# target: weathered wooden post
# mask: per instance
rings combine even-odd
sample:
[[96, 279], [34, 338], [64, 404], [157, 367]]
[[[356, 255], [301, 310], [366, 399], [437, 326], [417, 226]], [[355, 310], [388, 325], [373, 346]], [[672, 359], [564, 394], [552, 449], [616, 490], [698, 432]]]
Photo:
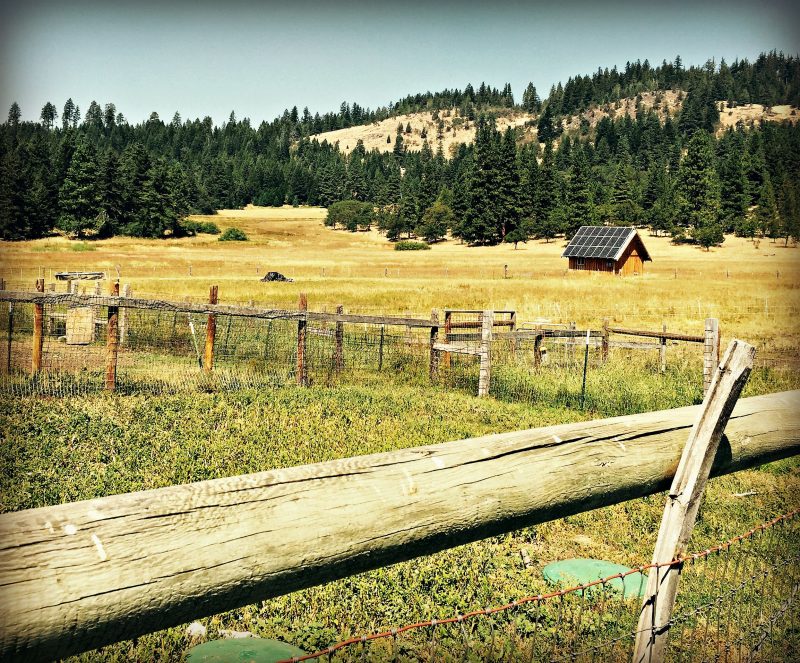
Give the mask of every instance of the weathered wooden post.
[[378, 371], [380, 372], [382, 369], [384, 353], [384, 343], [385, 329], [385, 325], [381, 325], [381, 328], [379, 344], [379, 358]]
[[[44, 304], [34, 304], [34, 324], [33, 333], [32, 362], [31, 371], [33, 375], [40, 371], [42, 366], [43, 346], [43, 330], [44, 308]], [[44, 293], [44, 279], [41, 278], [36, 280], [36, 292]]]
[[543, 334], [541, 326], [537, 325], [535, 329], [534, 344], [534, 366], [537, 368], [541, 366], [542, 360], [542, 355], [541, 346], [543, 338]]
[[703, 364], [703, 390], [704, 396], [708, 391], [712, 378], [719, 364], [719, 351], [720, 345], [719, 322], [717, 318], [707, 318], [705, 321], [705, 334]]
[[609, 351], [609, 338], [610, 334], [609, 329], [609, 322], [607, 318], [603, 319], [602, 335], [601, 348], [602, 362], [605, 363], [608, 361]]
[[694, 526], [705, 488], [720, 442], [731, 414], [752, 370], [755, 348], [735, 338], [729, 346], [721, 365], [715, 366], [710, 386], [682, 453], [667, 499], [653, 556], [653, 564], [664, 565], [652, 568], [649, 573], [646, 593], [638, 623], [633, 663], [663, 663], [682, 564], [668, 564], [684, 553]]
[[[511, 333], [515, 335], [517, 328], [517, 314], [516, 310], [511, 312], [510, 324], [509, 328]], [[515, 359], [519, 348], [519, 340], [516, 336], [512, 336], [512, 351]]]
[[[213, 371], [213, 366], [214, 348], [216, 332], [216, 314], [209, 314], [207, 319], [206, 334], [204, 353], [203, 367], [206, 372]], [[209, 304], [214, 305], [218, 304], [218, 285], [211, 285], [209, 295]]]
[[[116, 386], [117, 363], [119, 339], [119, 306], [108, 306], [107, 333], [107, 342], [106, 373], [105, 388], [109, 391], [114, 391]], [[111, 285], [111, 297], [119, 297], [119, 282], [117, 281]]]
[[0, 279], [0, 291], [4, 291], [6, 288], [6, 286], [5, 279], [1, 278]]
[[666, 335], [667, 327], [665, 323], [662, 323], [662, 331], [664, 334], [660, 340], [659, 354], [660, 362], [660, 372], [663, 373], [666, 371], [666, 360], [667, 340]]
[[8, 306], [7, 342], [7, 353], [6, 372], [10, 375], [12, 364], [12, 351], [13, 329], [14, 303], [9, 301]]
[[307, 386], [306, 365], [307, 327], [307, 317], [306, 313], [308, 309], [307, 297], [306, 293], [301, 293], [299, 299], [299, 310], [301, 314], [298, 323], [297, 347], [296, 378], [297, 384], [303, 386]]
[[[338, 372], [342, 371], [344, 367], [343, 347], [344, 327], [344, 323], [337, 319], [335, 329], [335, 340], [334, 363], [335, 370]], [[340, 304], [336, 309], [337, 315], [342, 315], [344, 311], [344, 307]]]
[[430, 348], [429, 371], [429, 377], [432, 382], [436, 381], [438, 377], [439, 352], [435, 349], [435, 345], [438, 340], [439, 330], [439, 316], [437, 311], [433, 310], [431, 314], [431, 321], [435, 326], [430, 327], [430, 339], [429, 344]]
[[[119, 325], [120, 345], [121, 347], [125, 345], [127, 341], [127, 334], [128, 330], [127, 321], [127, 307], [121, 307], [119, 314]], [[131, 297], [131, 291], [130, 284], [125, 284], [122, 289], [122, 296], [126, 298]]]
[[[445, 309], [444, 316], [444, 342], [448, 345], [451, 341], [450, 335], [452, 324], [452, 312]], [[441, 361], [442, 365], [447, 369], [449, 369], [451, 365], [451, 357], [450, 352], [444, 352]]]
[[478, 392], [478, 397], [484, 397], [489, 395], [491, 372], [491, 347], [493, 323], [493, 311], [483, 311], [481, 315], [481, 337], [480, 362]]

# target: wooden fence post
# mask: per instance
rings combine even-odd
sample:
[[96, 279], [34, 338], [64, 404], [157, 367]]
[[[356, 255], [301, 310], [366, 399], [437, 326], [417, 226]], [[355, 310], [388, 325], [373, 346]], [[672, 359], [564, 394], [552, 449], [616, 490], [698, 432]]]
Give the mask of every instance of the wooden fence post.
[[480, 362], [478, 392], [478, 397], [484, 397], [489, 395], [491, 372], [491, 347], [493, 323], [493, 311], [484, 311], [481, 315], [481, 337]]
[[[683, 554], [693, 529], [704, 491], [722, 436], [731, 414], [752, 369], [755, 349], [744, 342], [734, 339], [729, 346], [721, 365], [716, 366], [709, 389], [685, 446], [668, 495], [653, 556], [653, 564], [669, 563]], [[648, 576], [647, 589], [638, 624], [633, 661], [637, 663], [662, 663], [682, 565], [676, 564], [651, 568]]]
[[714, 374], [719, 364], [719, 351], [720, 345], [719, 322], [717, 318], [707, 318], [705, 321], [705, 335], [703, 365], [703, 390], [704, 396], [708, 391]]
[[608, 320], [606, 317], [603, 321], [601, 346], [602, 362], [605, 363], [608, 361], [609, 351], [609, 336], [610, 336]]
[[[213, 370], [214, 347], [216, 332], [216, 315], [210, 313], [207, 318], [206, 335], [204, 353], [203, 368], [207, 373]], [[209, 295], [209, 304], [214, 305], [218, 304], [218, 285], [211, 285]]]
[[662, 331], [664, 334], [660, 340], [659, 356], [660, 362], [660, 372], [663, 373], [666, 371], [666, 358], [667, 342], [666, 335], [667, 327], [665, 323], [662, 323]]
[[[43, 346], [43, 328], [44, 308], [44, 304], [34, 304], [34, 324], [33, 333], [32, 362], [31, 371], [33, 375], [40, 371], [42, 366]], [[36, 279], [36, 292], [44, 292], [44, 279]]]
[[[127, 321], [128, 316], [126, 307], [122, 307], [119, 313], [119, 325], [120, 345], [121, 347], [125, 345], [127, 341], [127, 334], [128, 330]], [[131, 296], [131, 291], [130, 284], [123, 285], [122, 294], [123, 297], [128, 298]]]
[[379, 344], [379, 357], [378, 372], [382, 371], [384, 352], [385, 325], [381, 325], [380, 339]]
[[[338, 372], [342, 371], [344, 367], [343, 347], [344, 323], [337, 320], [335, 328], [335, 340], [334, 363], [335, 370]], [[344, 307], [340, 304], [336, 309], [336, 313], [340, 315], [344, 313]]]
[[534, 346], [534, 366], [537, 368], [541, 366], [542, 361], [542, 357], [541, 346], [543, 338], [543, 334], [541, 326], [537, 325], [535, 329]]
[[298, 322], [297, 351], [296, 376], [297, 385], [307, 386], [306, 365], [307, 323], [307, 317], [306, 313], [308, 309], [307, 297], [306, 293], [301, 293], [299, 299], [299, 309], [301, 316]]
[[434, 309], [431, 314], [431, 322], [437, 325], [430, 328], [430, 348], [429, 371], [429, 377], [432, 382], [436, 381], [438, 377], [439, 352], [435, 349], [435, 345], [438, 340], [439, 330], [438, 324], [439, 320], [438, 312]]
[[[117, 362], [119, 339], [119, 306], [108, 306], [107, 334], [107, 348], [105, 389], [114, 392], [116, 385]], [[111, 297], [119, 297], [119, 282], [117, 281], [111, 286]]]
[[10, 375], [12, 367], [12, 352], [13, 330], [14, 302], [9, 302], [8, 305], [7, 338], [7, 351], [6, 372]]
[[[444, 343], [449, 344], [451, 340], [450, 337], [452, 321], [452, 311], [445, 311], [444, 316]], [[450, 352], [444, 352], [441, 359], [443, 366], [447, 369], [449, 369], [451, 365], [451, 356]]]

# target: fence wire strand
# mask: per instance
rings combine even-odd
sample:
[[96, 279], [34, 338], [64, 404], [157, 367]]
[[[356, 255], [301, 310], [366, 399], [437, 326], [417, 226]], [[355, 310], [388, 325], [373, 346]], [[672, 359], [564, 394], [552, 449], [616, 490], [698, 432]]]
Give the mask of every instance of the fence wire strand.
[[[444, 618], [434, 618], [376, 632], [349, 637], [318, 651], [279, 662], [376, 660], [381, 661], [526, 661], [534, 663], [549, 661], [631, 661], [647, 573], [662, 573], [669, 568], [679, 568], [681, 576], [677, 600], [668, 627], [667, 661], [773, 662], [798, 660], [800, 653], [800, 633], [797, 628], [800, 587], [800, 510], [794, 510], [715, 546], [668, 561], [648, 564], [590, 582], [524, 597], [506, 603]], [[630, 593], [625, 578], [639, 578]]]

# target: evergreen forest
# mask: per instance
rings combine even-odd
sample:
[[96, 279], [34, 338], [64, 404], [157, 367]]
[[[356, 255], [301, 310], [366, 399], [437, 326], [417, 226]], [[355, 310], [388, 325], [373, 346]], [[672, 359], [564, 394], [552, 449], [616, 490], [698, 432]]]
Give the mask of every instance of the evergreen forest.
[[[117, 235], [157, 238], [192, 233], [185, 216], [247, 205], [321, 205], [330, 208], [329, 225], [355, 231], [377, 226], [392, 240], [415, 237], [434, 243], [449, 233], [472, 245], [568, 237], [583, 224], [632, 224], [706, 247], [722, 243], [725, 233], [796, 241], [800, 232], [800, 125], [769, 122], [718, 131], [720, 112], [745, 103], [800, 106], [800, 59], [770, 51], [755, 59], [684, 67], [680, 58], [653, 67], [646, 61], [575, 77], [553, 87], [543, 100], [531, 82], [517, 101], [508, 83], [500, 90], [487, 85], [413, 95], [375, 110], [344, 102], [338, 112], [321, 115], [293, 108], [272, 121], [255, 126], [231, 113], [228, 121], [217, 127], [209, 117], [185, 121], [177, 111], [168, 123], [153, 112], [145, 122], [131, 124], [113, 104], [92, 102], [84, 113], [70, 98], [60, 109], [48, 101], [36, 122], [23, 121], [21, 108], [14, 102], [0, 130], [0, 238], [7, 240], [38, 238], [55, 232], [73, 238], [99, 238]], [[361, 143], [348, 155], [313, 135], [420, 111], [445, 111], [475, 122], [476, 139], [446, 156], [435, 136], [417, 152], [404, 149], [400, 124], [391, 152], [366, 151]], [[679, 90], [680, 111], [667, 117], [639, 103], [635, 116], [604, 117], [594, 127], [583, 121], [578, 131], [563, 131], [562, 119], [599, 106], [663, 90]], [[517, 110], [534, 114], [539, 141], [527, 142], [519, 130], [497, 131], [495, 114]]]

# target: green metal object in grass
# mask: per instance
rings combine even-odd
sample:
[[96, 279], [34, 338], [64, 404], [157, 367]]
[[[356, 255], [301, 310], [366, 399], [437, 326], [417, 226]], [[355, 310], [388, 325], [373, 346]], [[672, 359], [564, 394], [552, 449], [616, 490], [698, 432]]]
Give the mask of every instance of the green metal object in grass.
[[[545, 566], [543, 570], [544, 579], [553, 584], [568, 587], [590, 583], [600, 579], [619, 574], [629, 572], [631, 569], [622, 565], [602, 560], [583, 558], [576, 558], [551, 563]], [[643, 597], [645, 593], [647, 582], [646, 576], [639, 572], [635, 572], [622, 578], [616, 578], [605, 583], [605, 587], [615, 594], [619, 595], [623, 598]], [[594, 587], [599, 588], [600, 584]]]
[[256, 638], [244, 638], [240, 639], [222, 639], [207, 642], [194, 647], [187, 653], [187, 662], [192, 663], [270, 663], [289, 658], [303, 656], [306, 652], [288, 644], [276, 640]]

